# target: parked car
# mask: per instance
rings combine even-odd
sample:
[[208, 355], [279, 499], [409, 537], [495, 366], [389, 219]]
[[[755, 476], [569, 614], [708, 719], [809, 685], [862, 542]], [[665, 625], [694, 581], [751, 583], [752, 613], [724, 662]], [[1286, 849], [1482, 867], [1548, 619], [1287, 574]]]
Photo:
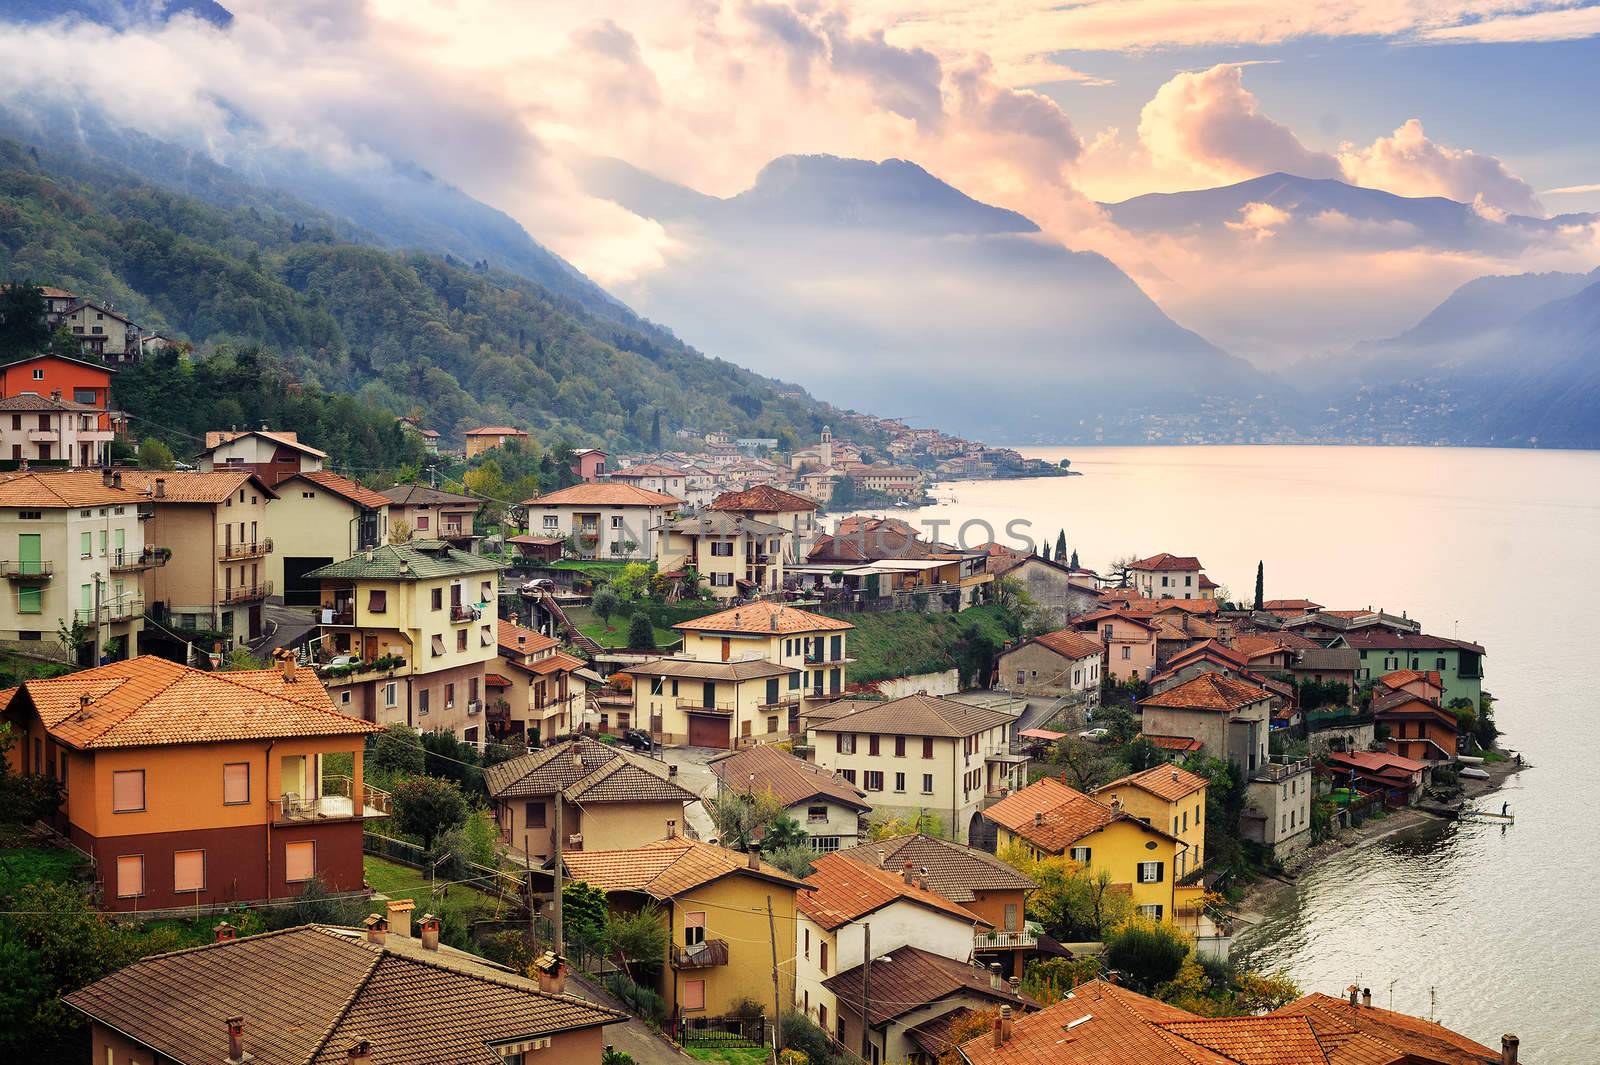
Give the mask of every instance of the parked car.
[[1110, 734], [1110, 730], [1106, 728], [1093, 728], [1078, 733], [1079, 737], [1095, 742], [1103, 742]]
[[623, 733], [622, 740], [635, 750], [647, 753], [653, 751], [653, 740], [649, 733], [638, 729], [628, 729]]
[[352, 654], [341, 654], [335, 656], [328, 662], [324, 668], [331, 669], [359, 665], [362, 661], [360, 656]]
[[533, 578], [519, 585], [519, 592], [524, 595], [535, 595], [542, 592], [548, 592], [552, 593], [556, 590], [554, 581], [548, 578]]

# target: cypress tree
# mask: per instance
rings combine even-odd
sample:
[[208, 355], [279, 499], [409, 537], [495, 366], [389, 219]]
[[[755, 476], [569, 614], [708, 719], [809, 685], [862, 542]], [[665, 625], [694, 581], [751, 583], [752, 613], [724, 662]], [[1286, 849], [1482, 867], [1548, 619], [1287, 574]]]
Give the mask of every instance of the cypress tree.
[[1064, 528], [1058, 534], [1054, 555], [1055, 558], [1058, 562], [1063, 560], [1067, 554], [1067, 543]]
[[1258, 560], [1258, 566], [1255, 584], [1254, 609], [1258, 611], [1264, 609], [1264, 563]]

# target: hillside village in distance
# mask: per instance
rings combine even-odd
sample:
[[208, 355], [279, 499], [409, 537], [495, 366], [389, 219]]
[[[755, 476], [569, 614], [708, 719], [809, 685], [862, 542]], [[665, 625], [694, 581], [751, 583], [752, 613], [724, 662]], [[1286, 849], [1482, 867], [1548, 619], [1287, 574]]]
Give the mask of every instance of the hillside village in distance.
[[[473, 494], [464, 472], [522, 453], [526, 430], [482, 425], [455, 443], [413, 418], [398, 419], [436, 460], [409, 483], [374, 483], [293, 429], [217, 425], [176, 461], [140, 446], [142, 426], [117, 412], [117, 372], [162, 344], [93, 302], [44, 290], [82, 351], [28, 355], [0, 367], [0, 566], [5, 574], [1, 897], [37, 918], [20, 1025], [69, 1060], [568, 1063], [769, 1060], [792, 1065], [1236, 1062], [1240, 1046], [1271, 1047], [1273, 1063], [1515, 1064], [1517, 1037], [1490, 1048], [1438, 1024], [1374, 1005], [1370, 987], [1305, 988], [1229, 959], [1260, 882], [1291, 875], [1385, 821], [1502, 816], [1478, 804], [1516, 757], [1497, 748], [1483, 647], [1386, 609], [1266, 595], [1270, 565], [1257, 569], [1253, 596], [1228, 597], [1198, 559], [1144, 544], [1150, 555], [1082, 566], [1064, 530], [1040, 543], [945, 544], [893, 512], [924, 500], [931, 479], [1063, 474], [1020, 455], [861, 414], [806, 448], [687, 428], [622, 463], [594, 447], [560, 454], [558, 482], [522, 499]], [[64, 931], [92, 927], [107, 946], [80, 965], [54, 966]]]

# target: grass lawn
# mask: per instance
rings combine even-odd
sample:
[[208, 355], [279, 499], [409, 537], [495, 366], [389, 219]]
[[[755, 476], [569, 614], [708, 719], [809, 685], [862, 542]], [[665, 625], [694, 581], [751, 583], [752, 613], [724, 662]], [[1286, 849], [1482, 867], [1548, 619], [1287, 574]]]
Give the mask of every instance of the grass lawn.
[[847, 634], [847, 651], [857, 661], [846, 670], [849, 682], [872, 682], [901, 676], [937, 672], [955, 667], [956, 645], [969, 626], [976, 625], [999, 645], [1007, 638], [1000, 608], [993, 606], [971, 607], [957, 614], [905, 612], [869, 613], [838, 613], [834, 615], [853, 624], [856, 629]]
[[719, 1048], [685, 1047], [685, 1053], [691, 1058], [703, 1061], [725, 1063], [729, 1065], [763, 1065], [769, 1060], [767, 1049], [757, 1047]]
[[[588, 606], [567, 608], [568, 616], [581, 632], [606, 648], [626, 648], [631, 614], [613, 615], [608, 626]], [[655, 643], [658, 649], [668, 649], [676, 646], [681, 640], [680, 635], [669, 627], [665, 627], [653, 626]]]
[[[413, 920], [430, 911], [442, 916], [449, 912], [465, 914], [482, 911], [492, 914], [498, 911], [500, 904], [497, 898], [460, 884], [451, 885], [446, 897], [436, 902], [432, 896], [428, 879], [422, 871], [366, 854], [364, 858], [365, 879], [375, 891], [393, 899], [412, 898], [416, 904]], [[372, 913], [386, 912], [385, 902], [373, 901], [369, 906]]]
[[81, 855], [74, 851], [54, 847], [21, 846], [0, 848], [0, 899], [10, 898], [24, 885], [43, 882], [69, 883], [76, 879], [77, 872], [85, 863]]

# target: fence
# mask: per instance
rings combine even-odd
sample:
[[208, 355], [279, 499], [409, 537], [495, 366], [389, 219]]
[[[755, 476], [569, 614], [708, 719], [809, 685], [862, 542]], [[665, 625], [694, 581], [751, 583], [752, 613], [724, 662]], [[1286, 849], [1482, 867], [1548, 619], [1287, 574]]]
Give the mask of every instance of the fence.
[[[523, 877], [518, 873], [496, 869], [452, 855], [466, 873], [453, 881], [495, 897], [502, 903], [521, 905], [527, 900]], [[438, 858], [430, 859], [427, 851], [416, 844], [371, 832], [363, 832], [363, 849], [365, 853], [427, 872]]]
[[697, 1018], [690, 1022], [678, 1021], [675, 1026], [674, 1038], [682, 1047], [713, 1049], [738, 1048], [757, 1048], [770, 1045], [771, 1035], [766, 1017], [747, 1018], [723, 1017], [719, 1018]]

